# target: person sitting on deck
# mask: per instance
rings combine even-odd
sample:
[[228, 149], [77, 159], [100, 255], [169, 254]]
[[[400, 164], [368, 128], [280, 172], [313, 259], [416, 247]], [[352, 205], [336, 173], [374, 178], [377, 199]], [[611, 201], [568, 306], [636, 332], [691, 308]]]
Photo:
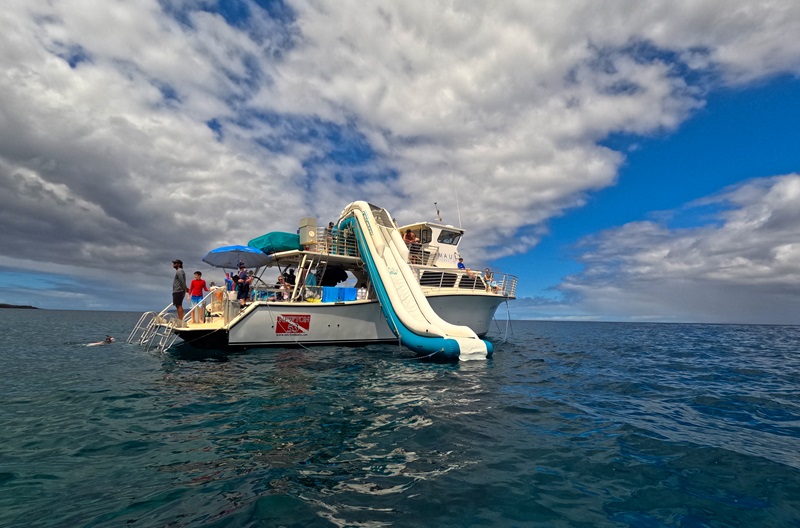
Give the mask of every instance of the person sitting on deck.
[[284, 275], [279, 275], [276, 283], [274, 287], [277, 291], [275, 294], [275, 301], [282, 301], [286, 299], [288, 294], [286, 290], [288, 287]]
[[488, 267], [486, 267], [483, 274], [483, 279], [486, 286], [486, 291], [492, 291], [497, 294], [497, 284], [495, 280], [494, 282], [493, 274]]
[[463, 258], [459, 257], [458, 260], [458, 269], [463, 270], [465, 271], [470, 278], [473, 278], [474, 276], [473, 272], [463, 264]]

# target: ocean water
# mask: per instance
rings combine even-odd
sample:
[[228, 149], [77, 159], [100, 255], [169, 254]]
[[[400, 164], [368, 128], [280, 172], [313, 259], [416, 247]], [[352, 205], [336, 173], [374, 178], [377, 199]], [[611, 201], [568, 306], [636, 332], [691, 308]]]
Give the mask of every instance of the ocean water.
[[[226, 527], [334, 527], [505, 526], [578, 527], [800, 527], [800, 326], [766, 326], [513, 322], [508, 342], [503, 343], [504, 321], [490, 336], [497, 348], [492, 360], [443, 365], [420, 362], [397, 346], [255, 349], [210, 359], [177, 351], [162, 355], [122, 342], [140, 314], [0, 309], [0, 527]], [[119, 340], [111, 346], [86, 347], [108, 333]]]

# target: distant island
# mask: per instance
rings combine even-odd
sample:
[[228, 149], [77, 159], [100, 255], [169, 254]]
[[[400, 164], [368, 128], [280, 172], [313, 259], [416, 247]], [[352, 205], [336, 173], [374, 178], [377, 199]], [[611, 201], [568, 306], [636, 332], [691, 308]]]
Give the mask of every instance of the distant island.
[[16, 305], [0, 303], [0, 308], [5, 308], [26, 309], [38, 309], [37, 307], [26, 305]]

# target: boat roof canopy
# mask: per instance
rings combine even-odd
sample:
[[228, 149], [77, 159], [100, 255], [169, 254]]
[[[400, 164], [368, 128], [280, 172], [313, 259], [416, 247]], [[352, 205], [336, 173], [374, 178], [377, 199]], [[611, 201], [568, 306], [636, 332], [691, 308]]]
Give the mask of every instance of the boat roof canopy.
[[360, 268], [363, 264], [360, 258], [361, 257], [331, 254], [322, 254], [313, 251], [299, 250], [292, 250], [275, 253], [271, 255], [273, 259], [267, 266], [298, 266], [303, 260], [304, 256], [309, 259], [322, 259], [329, 265], [341, 266], [350, 269]]
[[283, 232], [270, 232], [249, 241], [247, 245], [260, 250], [267, 254], [271, 254], [286, 251], [303, 249], [302, 248], [298, 234]]

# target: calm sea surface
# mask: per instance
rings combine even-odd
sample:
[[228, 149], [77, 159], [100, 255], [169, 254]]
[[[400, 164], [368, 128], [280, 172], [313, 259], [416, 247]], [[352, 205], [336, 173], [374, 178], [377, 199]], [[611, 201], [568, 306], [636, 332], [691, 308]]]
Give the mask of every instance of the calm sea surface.
[[[800, 527], [800, 327], [513, 322], [508, 343], [502, 343], [505, 322], [490, 335], [497, 347], [494, 359], [450, 365], [424, 364], [396, 346], [358, 348], [254, 349], [215, 359], [149, 352], [123, 342], [139, 313], [5, 310], [0, 318], [0, 526], [183, 527], [263, 526], [316, 527], [351, 526], [734, 527]], [[120, 340], [111, 346], [86, 347], [109, 333]]]

